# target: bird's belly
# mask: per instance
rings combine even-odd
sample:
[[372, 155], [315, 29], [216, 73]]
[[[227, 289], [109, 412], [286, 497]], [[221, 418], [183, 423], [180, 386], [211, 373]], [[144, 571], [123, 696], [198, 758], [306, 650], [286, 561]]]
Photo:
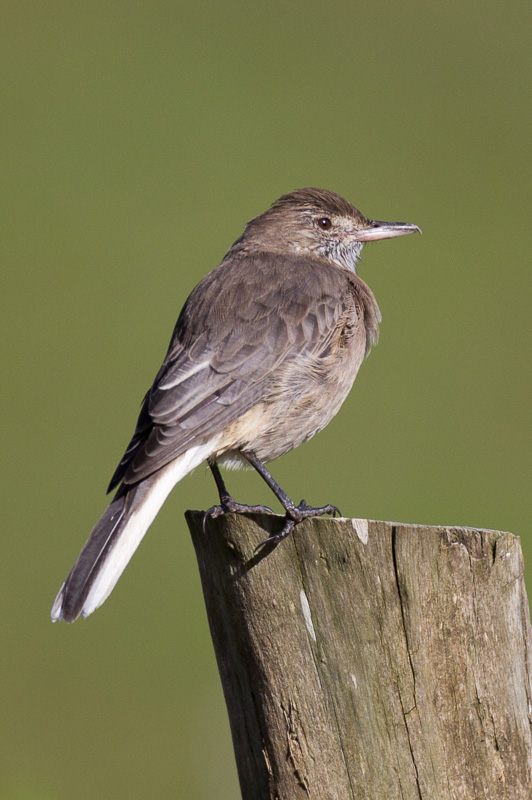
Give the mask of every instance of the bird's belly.
[[356, 347], [344, 355], [335, 353], [334, 357], [323, 359], [307, 358], [281, 368], [263, 401], [240, 418], [234, 425], [231, 435], [234, 444], [231, 449], [252, 449], [259, 459], [266, 462], [276, 459], [309, 439], [324, 428], [339, 410], [352, 386], [364, 355], [364, 349]]

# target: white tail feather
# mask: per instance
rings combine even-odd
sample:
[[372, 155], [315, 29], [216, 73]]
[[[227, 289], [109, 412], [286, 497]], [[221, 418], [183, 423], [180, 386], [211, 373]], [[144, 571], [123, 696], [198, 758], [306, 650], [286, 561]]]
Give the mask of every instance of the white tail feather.
[[216, 444], [215, 437], [204, 444], [192, 447], [161, 470], [149, 490], [124, 527], [99, 572], [87, 596], [81, 613], [83, 617], [90, 615], [107, 599], [173, 487], [184, 477], [212, 454]]

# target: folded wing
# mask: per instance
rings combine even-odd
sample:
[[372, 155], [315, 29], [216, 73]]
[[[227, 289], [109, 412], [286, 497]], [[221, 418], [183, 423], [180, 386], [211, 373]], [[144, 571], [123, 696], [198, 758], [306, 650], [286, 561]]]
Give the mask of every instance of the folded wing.
[[325, 262], [322, 269], [316, 269], [316, 262], [305, 258], [286, 258], [273, 253], [259, 253], [243, 261], [231, 256], [202, 280], [189, 297], [177, 322], [166, 357], [153, 384], [144, 399], [134, 435], [112, 479], [109, 491], [121, 483], [134, 484], [160, 469], [189, 448], [221, 430], [254, 406], [263, 398], [279, 364], [287, 359], [296, 359], [309, 352], [318, 356], [326, 352], [330, 339], [343, 316], [348, 302], [352, 302], [349, 279], [344, 270], [335, 268]]

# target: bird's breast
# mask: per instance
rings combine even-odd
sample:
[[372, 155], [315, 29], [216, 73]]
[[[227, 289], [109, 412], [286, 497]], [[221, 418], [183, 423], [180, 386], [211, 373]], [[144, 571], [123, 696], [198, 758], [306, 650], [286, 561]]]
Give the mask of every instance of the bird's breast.
[[279, 366], [262, 401], [238, 420], [232, 427], [230, 433], [234, 447], [253, 450], [261, 460], [270, 461], [288, 452], [310, 438], [325, 427], [340, 408], [351, 388], [364, 357], [366, 348], [366, 336], [363, 321], [354, 313], [339, 322], [330, 338], [319, 353], [303, 353]]

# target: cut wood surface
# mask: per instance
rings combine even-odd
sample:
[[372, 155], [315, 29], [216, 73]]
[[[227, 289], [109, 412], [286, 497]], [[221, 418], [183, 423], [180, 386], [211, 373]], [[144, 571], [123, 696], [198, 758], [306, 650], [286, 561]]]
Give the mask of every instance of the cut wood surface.
[[519, 539], [509, 533], [463, 528], [431, 527], [360, 520], [322, 518], [304, 521], [282, 544], [253, 553], [257, 545], [283, 524], [278, 516], [230, 514], [203, 524], [202, 512], [186, 512], [196, 550], [210, 626], [228, 709], [243, 800], [527, 800], [532, 799], [532, 739], [531, 632]]

